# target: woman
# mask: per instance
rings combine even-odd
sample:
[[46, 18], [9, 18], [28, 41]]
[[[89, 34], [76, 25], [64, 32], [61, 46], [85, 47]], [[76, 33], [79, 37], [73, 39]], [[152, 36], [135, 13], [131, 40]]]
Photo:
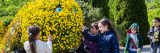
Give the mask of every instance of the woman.
[[37, 26], [29, 26], [28, 29], [28, 34], [29, 36], [28, 39], [29, 40], [24, 43], [24, 49], [25, 49], [27, 53], [52, 53], [52, 35], [49, 36], [47, 43], [40, 40], [39, 41], [40, 33], [40, 28]]
[[90, 31], [86, 29], [81, 31], [83, 32], [82, 33], [85, 38], [86, 39], [93, 42], [97, 42], [99, 47], [100, 47], [100, 53], [119, 53], [119, 44], [118, 43], [116, 30], [114, 29], [111, 23], [108, 19], [104, 18], [105, 19], [101, 19], [98, 24], [99, 29], [101, 34], [95, 35], [96, 36], [91, 36], [88, 32]]

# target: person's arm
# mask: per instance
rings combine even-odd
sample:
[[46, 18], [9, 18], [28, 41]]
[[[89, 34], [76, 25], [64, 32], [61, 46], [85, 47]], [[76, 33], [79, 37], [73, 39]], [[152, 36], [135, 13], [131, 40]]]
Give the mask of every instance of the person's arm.
[[90, 35], [92, 34], [90, 34], [88, 29], [84, 29], [82, 32], [82, 34], [86, 40], [93, 42], [95, 42], [97, 38], [97, 35], [93, 36]]
[[30, 48], [28, 47], [29, 43], [29, 41], [28, 41], [24, 43], [24, 46], [23, 46], [26, 52], [30, 52]]
[[141, 53], [141, 51], [143, 47], [143, 40], [141, 35], [138, 35], [139, 40], [138, 47], [138, 53]]
[[141, 53], [141, 51], [143, 47], [143, 40], [140, 34], [139, 36], [138, 34], [139, 38], [138, 36], [139, 40], [139, 41], [138, 45], [139, 43], [138, 47], [138, 51], [136, 52]]
[[139, 34], [139, 48], [141, 48], [142, 50], [143, 46], [143, 40], [141, 36]]
[[153, 28], [149, 28], [151, 29], [148, 31], [147, 37], [150, 39], [152, 39], [153, 35]]
[[3, 52], [1, 53], [5, 53], [5, 52], [3, 47], [1, 51]]
[[48, 53], [52, 53], [52, 42], [53, 38], [51, 34], [48, 38], [48, 40], [46, 44], [45, 45], [45, 52]]
[[155, 42], [155, 38], [153, 34], [154, 34], [154, 28], [153, 27], [151, 28], [150, 29], [148, 33], [148, 37], [152, 43]]
[[126, 41], [125, 46], [124, 53], [128, 53], [128, 49], [129, 43], [129, 35], [126, 35]]
[[111, 40], [112, 45], [113, 43], [112, 47], [113, 45], [113, 52], [116, 53], [120, 53], [119, 48], [119, 44], [116, 36], [114, 35], [112, 35]]
[[52, 53], [52, 41], [47, 41], [47, 44], [45, 41], [43, 47], [44, 45], [44, 49], [45, 53]]

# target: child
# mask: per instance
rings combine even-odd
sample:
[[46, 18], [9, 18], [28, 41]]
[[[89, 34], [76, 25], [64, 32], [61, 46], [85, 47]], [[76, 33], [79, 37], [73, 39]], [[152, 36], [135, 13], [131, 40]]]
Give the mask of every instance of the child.
[[98, 24], [99, 29], [101, 34], [98, 34], [94, 36], [92, 36], [89, 34], [87, 29], [83, 30], [82, 29], [82, 33], [85, 39], [89, 41], [96, 42], [97, 42], [99, 47], [100, 47], [100, 49], [99, 53], [119, 53], [119, 46], [117, 38], [117, 34], [115, 30], [111, 24], [111, 23], [108, 19], [104, 18], [105, 19], [101, 19]]
[[28, 31], [29, 36], [28, 41], [27, 40], [24, 44], [24, 48], [27, 53], [52, 53], [52, 35], [49, 36], [47, 43], [43, 42], [44, 41], [39, 40], [40, 34], [40, 28], [36, 26], [29, 26]]
[[[98, 50], [99, 52], [99, 48], [97, 43], [95, 42], [91, 42], [87, 40], [86, 41], [84, 37], [83, 42], [86, 47], [87, 49], [88, 47], [88, 53], [99, 53]], [[95, 22], [91, 24], [90, 35], [93, 36], [97, 35], [99, 31], [98, 24], [98, 22]]]
[[[160, 39], [160, 26], [159, 28], [160, 22], [160, 18], [156, 17], [153, 19], [153, 24], [152, 25], [154, 26], [151, 27], [149, 33], [148, 31], [148, 36], [151, 41], [151, 48], [150, 53], [157, 53], [155, 52], [160, 53], [160, 41], [159, 43]], [[158, 51], [157, 49], [158, 47]]]
[[130, 27], [127, 32], [126, 41], [126, 43], [124, 53], [141, 53], [142, 45], [142, 38], [139, 34], [139, 27], [137, 23], [133, 23]]

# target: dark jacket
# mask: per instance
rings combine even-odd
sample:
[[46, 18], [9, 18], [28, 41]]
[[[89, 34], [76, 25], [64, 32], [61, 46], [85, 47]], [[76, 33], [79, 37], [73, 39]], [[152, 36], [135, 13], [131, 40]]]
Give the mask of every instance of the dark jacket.
[[[151, 38], [149, 37], [154, 36], [154, 30], [155, 32], [154, 27], [151, 27], [148, 33], [148, 37]], [[160, 28], [158, 28], [159, 33], [158, 36], [158, 42], [160, 42]]]
[[[126, 38], [126, 43], [124, 51], [129, 51], [129, 49], [132, 39], [129, 34], [128, 34]], [[137, 50], [138, 48], [142, 49], [143, 46], [142, 41], [143, 43], [142, 38], [138, 33], [137, 37], [138, 41], [138, 46]]]
[[100, 48], [100, 53], [119, 53], [119, 46], [117, 38], [114, 34], [112, 30], [106, 32], [102, 34], [99, 34], [95, 36], [90, 36], [89, 31], [88, 30], [84, 30], [82, 33], [86, 40], [87, 39], [89, 41], [96, 42], [97, 42], [97, 43]]
[[[98, 42], [92, 42], [85, 39], [83, 41], [84, 45], [88, 48], [88, 52], [91, 53], [99, 53], [99, 49], [100, 49], [97, 43]], [[91, 35], [93, 35], [92, 33]]]

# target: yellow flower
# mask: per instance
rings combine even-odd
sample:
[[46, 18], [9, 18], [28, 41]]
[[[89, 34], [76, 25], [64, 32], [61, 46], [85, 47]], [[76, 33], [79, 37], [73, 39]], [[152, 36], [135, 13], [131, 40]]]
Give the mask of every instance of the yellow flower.
[[[31, 25], [38, 25], [40, 28], [41, 29], [40, 34], [41, 35], [40, 39], [46, 41], [47, 41], [47, 38], [50, 33], [53, 33], [53, 39], [54, 37], [53, 44], [53, 50], [55, 53], [59, 51], [57, 50], [61, 50], [60, 48], [62, 48], [62, 50], [69, 50], [72, 48], [79, 46], [78, 44], [80, 44], [81, 33], [80, 31], [83, 25], [83, 18], [81, 9], [78, 5], [75, 0], [37, 0], [30, 2], [29, 2], [19, 10], [15, 17], [9, 26], [10, 29], [13, 25], [17, 30], [15, 30], [15, 34], [12, 36], [10, 36], [10, 34], [9, 29], [6, 35], [4, 40], [5, 40], [9, 42], [5, 42], [4, 45], [10, 44], [10, 47], [5, 47], [8, 48], [12, 48], [13, 43], [14, 41], [13, 40], [20, 41], [20, 43], [23, 43], [28, 40], [28, 36], [27, 27]], [[60, 6], [61, 4], [62, 11], [58, 13], [59, 12], [55, 12], [55, 10], [59, 4], [59, 1], [60, 1]], [[21, 40], [18, 40], [17, 35], [21, 35], [21, 38], [18, 38]], [[76, 10], [78, 11], [74, 12], [74, 8], [78, 9]], [[11, 43], [9, 40], [11, 40], [13, 41]], [[17, 23], [21, 23], [19, 24], [17, 26]], [[10, 37], [12, 38], [9, 38]]]

